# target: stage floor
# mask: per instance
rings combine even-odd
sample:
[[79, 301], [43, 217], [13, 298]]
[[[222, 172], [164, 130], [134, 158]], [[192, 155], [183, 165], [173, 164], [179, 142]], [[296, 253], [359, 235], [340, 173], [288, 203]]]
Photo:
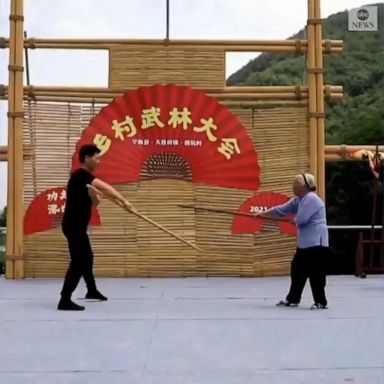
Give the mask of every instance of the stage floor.
[[289, 277], [247, 278], [124, 279], [98, 279], [99, 290], [110, 298], [108, 302], [88, 302], [79, 299], [85, 292], [83, 283], [74, 294], [75, 301], [87, 306], [84, 312], [62, 312], [55, 310], [62, 283], [61, 279], [11, 281], [0, 278], [0, 382], [6, 384], [137, 384], [285, 384], [384, 383], [384, 278], [380, 276], [369, 276], [365, 279], [348, 276], [329, 276], [327, 288], [330, 309], [313, 311], [308, 309], [312, 303], [308, 282], [305, 290], [302, 305], [298, 308], [276, 308], [275, 303], [285, 297], [290, 281]]

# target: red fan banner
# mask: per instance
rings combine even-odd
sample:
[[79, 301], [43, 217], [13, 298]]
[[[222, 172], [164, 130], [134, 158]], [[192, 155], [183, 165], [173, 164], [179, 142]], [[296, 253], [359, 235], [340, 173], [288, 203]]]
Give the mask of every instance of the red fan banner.
[[79, 168], [78, 151], [82, 145], [93, 143], [101, 150], [101, 161], [95, 175], [108, 183], [121, 183], [138, 181], [143, 170], [149, 164], [154, 168], [163, 166], [162, 178], [172, 174], [172, 167], [178, 167], [183, 161], [188, 171], [189, 177], [183, 177], [193, 182], [219, 186], [253, 190], [258, 190], [260, 182], [259, 178], [260, 172], [257, 155], [253, 144], [244, 127], [228, 108], [203, 92], [186, 86], [168, 85], [154, 85], [127, 92], [102, 109], [91, 121], [89, 126], [85, 128], [77, 144], [72, 163], [72, 170]]
[[[264, 212], [274, 206], [283, 204], [289, 200], [289, 197], [283, 194], [269, 192], [265, 193], [261, 193], [253, 196], [245, 201], [240, 207], [238, 212], [250, 214], [255, 213]], [[251, 233], [260, 232], [264, 223], [269, 219], [262, 218], [255, 218], [237, 215], [233, 218], [232, 227], [232, 233]], [[278, 221], [277, 224], [279, 227], [281, 232], [293, 235], [296, 235], [296, 228], [294, 223], [290, 221]]]
[[[24, 219], [24, 234], [29, 235], [36, 233], [47, 231], [50, 229], [60, 226], [61, 224], [66, 202], [66, 189], [62, 187], [57, 187], [46, 190], [37, 196], [30, 204], [26, 212]], [[93, 207], [90, 225], [96, 226], [100, 226], [100, 217], [95, 207]]]

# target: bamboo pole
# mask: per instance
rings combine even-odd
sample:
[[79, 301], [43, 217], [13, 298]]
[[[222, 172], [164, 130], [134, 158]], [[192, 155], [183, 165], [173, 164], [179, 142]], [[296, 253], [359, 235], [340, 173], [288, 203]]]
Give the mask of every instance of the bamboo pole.
[[8, 152], [7, 154], [8, 166], [7, 227], [6, 258], [6, 278], [24, 278], [23, 243], [23, 180], [22, 176], [23, 170], [23, 146], [22, 123], [23, 95], [23, 0], [11, 0], [10, 33], [9, 74], [8, 120]]
[[359, 161], [364, 161], [361, 159], [348, 157], [344, 157], [340, 155], [334, 154], [325, 154], [324, 161], [327, 162], [344, 161], [350, 161], [354, 162]]
[[[289, 96], [289, 98], [269, 97], [262, 97], [265, 95], [257, 95], [252, 99], [243, 99], [239, 98], [236, 100], [232, 100], [225, 98], [220, 99], [220, 102], [228, 106], [239, 106], [248, 107], [257, 106], [261, 103], [270, 105], [282, 103], [296, 105], [308, 105], [308, 98], [304, 98], [301, 100], [296, 100], [293, 96]], [[46, 96], [36, 96], [32, 98], [26, 94], [23, 100], [29, 100], [31, 99], [35, 101], [46, 102], [69, 103], [81, 103], [90, 104], [95, 101], [98, 104], [108, 104], [117, 96], [113, 97], [89, 96], [87, 95], [79, 97], [57, 96], [50, 95]], [[341, 100], [344, 96], [336, 94], [333, 100]], [[8, 99], [5, 97], [1, 98], [2, 99]]]
[[[379, 183], [379, 180], [374, 177], [372, 179], [373, 186], [372, 189], [373, 196], [372, 213], [371, 222], [370, 241], [369, 264], [369, 266], [373, 266], [374, 254], [374, 245], [375, 233], [375, 229], [374, 229], [376, 221], [377, 199]], [[374, 159], [373, 160], [374, 164], [379, 164], [379, 149], [377, 144], [376, 146]]]
[[[308, 93], [308, 86], [302, 85], [296, 86], [231, 86], [214, 89], [209, 89], [207, 92], [216, 97], [222, 94], [241, 94], [276, 93]], [[109, 87], [81, 87], [59, 86], [24, 86], [24, 92], [32, 95], [39, 93], [51, 93], [55, 94], [60, 93], [79, 93], [102, 94], [109, 93], [115, 95], [125, 93], [125, 92], [137, 89], [137, 87], [117, 88]], [[324, 94], [331, 93], [343, 93], [343, 86], [333, 85], [323, 85], [322, 89]], [[4, 85], [1, 85], [2, 94], [6, 95], [8, 91], [8, 87]]]
[[[23, 118], [19, 116], [14, 119], [14, 139], [15, 183], [14, 189], [15, 197], [15, 219], [14, 223], [15, 227], [15, 255], [17, 258], [14, 265], [15, 266], [14, 275], [16, 279], [24, 278], [24, 262], [23, 258], [24, 254], [23, 224], [24, 214], [23, 187]], [[23, 18], [16, 22], [16, 66], [24, 66], [23, 54], [24, 38], [24, 27]], [[15, 75], [15, 109], [18, 113], [23, 111], [23, 71], [17, 71]], [[23, 17], [24, 11], [23, 0], [16, 0], [16, 9], [17, 15]]]
[[[38, 93], [33, 96], [29, 95], [24, 95], [23, 98], [25, 100], [61, 102], [78, 102], [91, 103], [94, 101], [99, 104], [106, 103], [110, 103], [113, 99], [123, 95], [119, 94], [95, 94], [73, 93], [58, 94], [50, 93]], [[260, 94], [256, 94], [244, 96], [238, 94], [232, 95], [224, 94], [214, 98], [228, 105], [231, 103], [235, 104], [243, 102], [247, 102], [250, 103], [263, 100], [266, 101], [295, 101], [299, 103], [301, 101], [306, 102], [308, 99], [308, 94], [304, 93], [302, 95], [301, 100], [297, 100], [296, 95], [289, 93], [271, 94], [264, 93]], [[331, 99], [335, 101], [343, 99], [343, 94], [336, 93], [332, 95]], [[7, 96], [2, 96], [0, 100], [7, 100]]]
[[[299, 49], [295, 47], [277, 46], [260, 46], [256, 45], [242, 46], [235, 45], [219, 46], [199, 45], [201, 46], [181, 45], [175, 46], [163, 45], [168, 49], [191, 50], [198, 52], [204, 50], [214, 52], [254, 52], [298, 54], [303, 54], [307, 52], [307, 47], [302, 47]], [[29, 48], [48, 49], [64, 49], [99, 50], [109, 50], [119, 45], [97, 45], [97, 46], [89, 44], [78, 45], [70, 44], [44, 44], [39, 46], [25, 45]], [[152, 50], [159, 49], [159, 45], [148, 45], [140, 47], [136, 45], [124, 45], [126, 49], [130, 50], [137, 49], [143, 49]], [[332, 47], [327, 50], [324, 46], [323, 52], [327, 54], [338, 54], [343, 52], [343, 47]]]
[[316, 97], [317, 101], [317, 113], [319, 113], [317, 120], [317, 168], [317, 176], [318, 194], [325, 202], [325, 138], [324, 93], [323, 59], [322, 44], [322, 26], [321, 19], [320, 0], [314, 0], [315, 6], [314, 13], [315, 19], [319, 19], [319, 22], [315, 24], [315, 46], [316, 44], [315, 53], [316, 61], [315, 66], [319, 71], [316, 75], [316, 89], [317, 93]]
[[[222, 46], [229, 45], [238, 45], [242, 46], [257, 45], [273, 46], [271, 45], [291, 46], [295, 46], [298, 40], [302, 45], [306, 45], [307, 41], [308, 40], [304, 39], [270, 40], [272, 39], [260, 40], [246, 39], [242, 40], [230, 39], [226, 40], [212, 39], [193, 40], [189, 39], [169, 39], [168, 43], [172, 45], [218, 45]], [[118, 44], [147, 45], [163, 45], [168, 41], [164, 39], [91, 39], [65, 39], [45, 38], [35, 39], [31, 38], [26, 41], [32, 41], [36, 43], [50, 43], [54, 42], [59, 43], [77, 43], [75, 42], [93, 44]], [[343, 40], [327, 40], [333, 45], [343, 47]], [[323, 41], [324, 46], [327, 41]]]
[[[294, 99], [284, 100], [277, 99], [265, 99], [243, 100], [222, 100], [221, 102], [225, 105], [229, 107], [249, 108], [254, 107], [259, 107], [260, 105], [277, 106], [285, 106], [289, 105], [296, 106], [307, 106], [307, 99], [299, 100], [299, 101]], [[70, 98], [67, 96], [58, 97], [54, 96], [36, 96], [32, 99], [37, 102], [67, 103], [91, 104], [94, 102], [99, 105], [109, 104], [114, 98], [98, 97], [72, 97]], [[24, 100], [30, 99], [30, 96], [24, 95]]]
[[[275, 93], [298, 92], [296, 91], [304, 92], [308, 92], [308, 86], [302, 85], [298, 86], [228, 86], [221, 88], [213, 89], [209, 89], [209, 92], [214, 94], [237, 93], [243, 94], [250, 93]], [[33, 93], [37, 91], [54, 92], [79, 92], [102, 93], [108, 92], [121, 93], [136, 89], [136, 87], [119, 88], [107, 87], [83, 87], [61, 86], [26, 86], [23, 90]], [[328, 87], [332, 93], [343, 92], [343, 86], [335, 85], [323, 85], [323, 92], [326, 93]], [[8, 87], [3, 86], [4, 91], [6, 91]]]
[[345, 157], [341, 156], [343, 155], [333, 154], [325, 154], [325, 161], [329, 162], [336, 161], [350, 161], [348, 160], [355, 161], [359, 159], [353, 159]]
[[316, 75], [313, 71], [316, 65], [316, 55], [315, 51], [316, 47], [315, 40], [315, 28], [311, 21], [315, 18], [314, 0], [308, 0], [308, 23], [307, 27], [308, 45], [307, 63], [309, 98], [309, 106], [308, 110], [309, 114], [309, 165], [310, 171], [315, 177], [317, 180], [317, 119], [314, 114], [316, 114], [317, 110], [316, 83]]
[[[24, 160], [30, 160], [32, 159], [33, 151], [33, 147], [30, 145], [24, 145], [23, 148], [23, 156]], [[0, 161], [7, 161], [8, 155], [8, 147], [6, 146], [0, 146]]]
[[[235, 100], [269, 99], [288, 100], [296, 100], [297, 96], [293, 93], [288, 92], [284, 93], [265, 93], [243, 94], [220, 94], [212, 96], [219, 100], [224, 100], [228, 99]], [[105, 98], [112, 99], [116, 97], [122, 96], [122, 94], [116, 93], [95, 93], [73, 92], [65, 92], [61, 93], [47, 92], [36, 92], [35, 95], [37, 97], [66, 97], [81, 98], [85, 97], [94, 99]], [[303, 100], [306, 96], [305, 92], [303, 95]], [[208, 97], [213, 95], [208, 93]]]
[[335, 154], [325, 154], [325, 159], [324, 157], [325, 162], [343, 161], [348, 160], [358, 160], [356, 159], [345, 159], [339, 155]]
[[[347, 153], [351, 153], [356, 152], [361, 150], [365, 150], [373, 152], [377, 151], [376, 150], [376, 146], [374, 145], [327, 145], [326, 144], [325, 149], [326, 154], [341, 154], [341, 152], [345, 150]], [[384, 150], [384, 145], [380, 145], [379, 148], [379, 152], [383, 152]]]
[[[29, 48], [52, 49], [108, 49], [117, 45], [125, 45], [135, 47], [139, 46], [150, 48], [157, 48], [160, 46], [183, 49], [204, 49], [234, 51], [276, 52], [295, 53], [303, 53], [307, 51], [308, 41], [304, 39], [288, 40], [190, 40], [142, 39], [40, 39], [30, 38], [25, 41], [25, 46]], [[325, 53], [339, 53], [343, 51], [343, 41], [339, 40], [323, 40], [322, 47]], [[6, 48], [9, 46], [9, 40], [3, 38], [1, 47]]]
[[0, 146], [0, 155], [5, 156], [7, 156], [8, 148], [7, 146]]
[[[36, 140], [36, 136], [34, 130], [33, 118], [32, 115], [31, 100], [28, 100], [28, 113], [29, 131], [29, 135], [30, 143], [35, 146]], [[32, 161], [32, 172], [33, 186], [33, 190], [35, 197], [37, 194], [37, 183], [36, 174], [37, 176], [36, 169], [36, 160], [35, 156], [33, 156]], [[26, 80], [27, 86], [30, 86], [30, 80], [29, 61], [28, 48], [26, 47], [24, 48], [25, 54], [25, 60], [26, 76]], [[24, 41], [27, 37], [27, 33], [28, 32], [24, 31]]]
[[[238, 93], [232, 94], [231, 93], [225, 94], [219, 94], [213, 95], [208, 92], [207, 95], [212, 96], [218, 100], [224, 100], [228, 99], [233, 100], [271, 99], [288, 100], [297, 100], [297, 96], [294, 92], [276, 93], [252, 93], [254, 94], [246, 93], [242, 94]], [[96, 99], [101, 98], [108, 98], [112, 99], [123, 95], [119, 93], [108, 92], [102, 93], [71, 92], [45, 92], [47, 91], [37, 92], [37, 91], [33, 93], [36, 97], [40, 96], [55, 97], [70, 97], [77, 98], [88, 97]], [[308, 98], [308, 93], [304, 92], [301, 96], [302, 99]]]
[[[230, 98], [235, 100], [244, 99], [260, 98], [275, 99], [289, 99], [296, 98], [296, 94], [292, 92], [270, 93], [242, 93], [244, 94], [236, 93], [233, 94], [229, 93], [225, 94], [225, 93], [213, 95], [208, 92], [207, 94], [221, 100]], [[98, 98], [102, 97], [113, 98], [117, 97], [122, 96], [122, 93], [114, 92], [101, 92], [97, 93], [91, 92], [75, 92], [65, 91], [67, 92], [34, 91], [34, 93], [28, 95], [32, 96], [52, 96], [85, 97], [83, 96]], [[302, 96], [307, 96], [307, 92], [303, 92]]]
[[[5, 276], [10, 279], [14, 278], [14, 262], [11, 258], [14, 254], [15, 246], [14, 237], [15, 239], [14, 228], [15, 213], [14, 200], [14, 130], [14, 119], [9, 114], [15, 112], [15, 72], [10, 70], [10, 66], [15, 65], [16, 61], [15, 57], [16, 25], [16, 21], [10, 19], [9, 60], [9, 85], [8, 108], [8, 154], [7, 152], [8, 164], [7, 205], [7, 225], [6, 248], [6, 267]], [[16, 4], [15, 0], [11, 0], [10, 14], [12, 15], [16, 14]]]
[[[283, 86], [274, 86], [270, 87], [248, 87], [241, 93], [241, 87], [236, 87], [233, 92], [230, 86], [220, 90], [211, 90], [207, 91], [208, 95], [214, 97], [219, 100], [226, 100], [239, 101], [260, 99], [263, 100], [293, 100], [308, 99], [309, 95], [309, 91], [307, 87]], [[98, 88], [78, 87], [37, 87], [31, 86], [24, 88], [24, 95], [30, 98], [47, 97], [72, 98], [111, 99], [120, 96], [129, 89]], [[343, 98], [342, 87], [338, 86], [323, 86], [323, 93], [332, 100], [337, 100]], [[9, 91], [7, 86], [3, 86], [2, 90], [3, 94], [3, 98], [7, 96]]]

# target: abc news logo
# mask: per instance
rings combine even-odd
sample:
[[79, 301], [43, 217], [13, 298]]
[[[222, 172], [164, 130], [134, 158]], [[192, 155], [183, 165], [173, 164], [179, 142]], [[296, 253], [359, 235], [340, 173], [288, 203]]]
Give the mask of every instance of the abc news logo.
[[349, 23], [349, 31], [378, 31], [378, 17], [377, 6], [368, 6], [356, 9], [352, 9], [349, 13], [348, 21]]

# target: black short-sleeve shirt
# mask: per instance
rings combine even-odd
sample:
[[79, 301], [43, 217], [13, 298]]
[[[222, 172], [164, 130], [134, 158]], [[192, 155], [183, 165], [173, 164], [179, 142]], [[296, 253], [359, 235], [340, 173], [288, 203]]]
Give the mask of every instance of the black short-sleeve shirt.
[[65, 209], [63, 217], [62, 226], [64, 230], [86, 230], [91, 217], [92, 201], [88, 193], [87, 184], [91, 184], [95, 177], [88, 171], [82, 168], [79, 168], [71, 174], [67, 187], [67, 197]]

